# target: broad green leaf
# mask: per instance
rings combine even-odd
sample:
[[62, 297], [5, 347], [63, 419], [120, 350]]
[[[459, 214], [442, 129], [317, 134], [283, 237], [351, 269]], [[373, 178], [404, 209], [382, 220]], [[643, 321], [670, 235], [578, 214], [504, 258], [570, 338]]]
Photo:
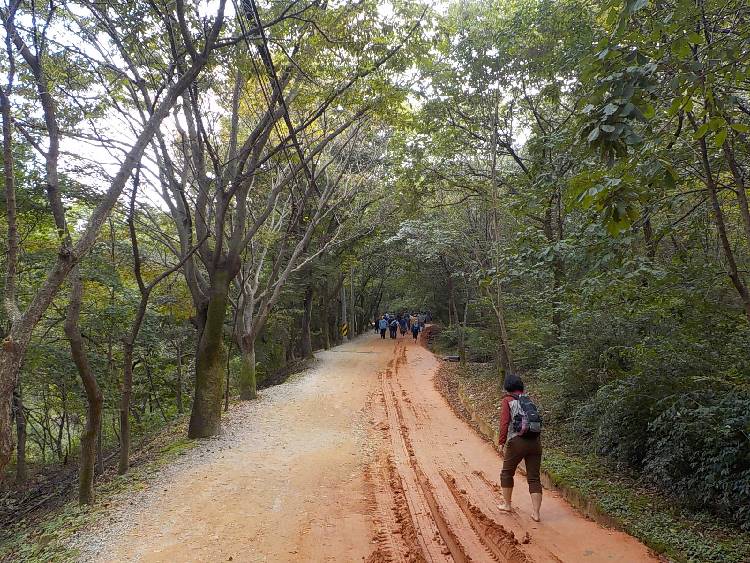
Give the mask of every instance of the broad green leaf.
[[630, 132], [625, 139], [626, 144], [630, 145], [634, 145], [639, 144], [643, 142], [643, 140], [641, 136], [634, 132]]
[[668, 115], [672, 116], [676, 115], [680, 111], [681, 107], [682, 109], [683, 99], [679, 97], [674, 99], [673, 100], [670, 107], [668, 111]]
[[718, 131], [714, 140], [716, 146], [718, 147], [722, 147], [727, 136], [728, 131], [727, 128], [723, 128]]
[[696, 131], [693, 136], [693, 138], [697, 140], [703, 138], [708, 132], [710, 127], [709, 123], [705, 123], [699, 127]]
[[726, 126], [726, 121], [724, 118], [716, 116], [718, 117], [713, 117], [709, 120], [709, 124], [710, 130], [715, 131]]
[[619, 107], [618, 105], [613, 103], [608, 103], [603, 110], [604, 114], [608, 116], [612, 115], [618, 111]]

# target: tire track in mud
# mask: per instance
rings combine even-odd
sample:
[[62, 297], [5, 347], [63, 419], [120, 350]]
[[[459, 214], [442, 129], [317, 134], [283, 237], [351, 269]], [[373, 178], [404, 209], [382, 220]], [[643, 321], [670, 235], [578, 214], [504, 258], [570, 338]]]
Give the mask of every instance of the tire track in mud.
[[[415, 455], [407, 433], [408, 431], [391, 381], [393, 374], [389, 367], [382, 378], [382, 392], [388, 419], [393, 422], [389, 425], [391, 443], [394, 447], [394, 455], [401, 464], [393, 463], [393, 467], [396, 472], [404, 494], [405, 506], [416, 530], [423, 556], [427, 561], [468, 561], [463, 555], [452, 534], [447, 531], [447, 524], [441, 516], [436, 516], [437, 503], [429, 490], [429, 497], [426, 493], [426, 478], [415, 470]], [[398, 496], [400, 492], [397, 488], [394, 495]]]
[[[645, 548], [627, 536], [603, 529], [585, 520], [553, 494], [547, 501], [544, 524], [532, 523], [527, 515], [531, 508], [530, 499], [520, 495], [517, 509], [511, 514], [501, 513], [497, 507], [503, 495], [497, 478], [499, 460], [496, 452], [480, 439], [450, 410], [433, 379], [438, 364], [434, 356], [409, 342], [400, 341], [380, 347], [388, 367], [378, 374], [378, 404], [386, 413], [377, 420], [387, 419], [389, 425], [383, 435], [389, 453], [404, 496], [402, 515], [413, 525], [419, 551], [427, 562], [465, 561], [509, 563], [553, 562], [590, 560], [629, 563], [655, 561]], [[401, 493], [397, 484], [387, 487], [391, 496]]]
[[[497, 483], [490, 480], [482, 470], [475, 470], [470, 473], [477, 478], [481, 482], [484, 487], [488, 488], [491, 492], [499, 497], [502, 497], [502, 489]], [[550, 551], [545, 549], [545, 559], [559, 563], [563, 561]], [[513, 512], [510, 516], [514, 522], [520, 524], [520, 520], [517, 513]], [[527, 531], [524, 540], [520, 543], [530, 543], [531, 537]], [[513, 534], [512, 530], [508, 530], [512, 534]]]
[[[377, 458], [365, 469], [364, 474], [370, 496], [369, 505], [372, 512], [375, 532], [371, 540], [378, 546], [367, 559], [365, 563], [421, 563], [426, 562], [421, 555], [414, 528], [407, 511], [402, 484], [389, 454], [384, 451], [377, 453]], [[385, 399], [379, 393], [368, 399], [366, 406], [371, 413], [382, 412], [385, 408]], [[387, 422], [378, 422], [374, 416], [369, 419], [372, 426], [382, 434], [383, 439], [387, 439], [390, 430]]]
[[[488, 516], [477, 506], [471, 502], [465, 489], [458, 488], [455, 477], [442, 470], [441, 475], [456, 502], [467, 518], [472, 528], [476, 534], [492, 554], [495, 561], [514, 563], [528, 563], [532, 561], [519, 547], [519, 542], [512, 531], [507, 529]], [[530, 539], [528, 531], [521, 543], [529, 543]]]
[[374, 478], [370, 471], [366, 471], [366, 477], [370, 485], [374, 488], [373, 497], [374, 522], [376, 527], [376, 532], [373, 538], [378, 547], [367, 559], [365, 563], [427, 563], [422, 555], [417, 536], [417, 532], [410, 516], [403, 486], [400, 478], [391, 458], [388, 456], [375, 463], [377, 474]]
[[[383, 561], [408, 561], [438, 563], [455, 561], [470, 562], [463, 552], [455, 536], [442, 516], [426, 476], [416, 465], [415, 456], [394, 384], [399, 369], [406, 361], [406, 351], [395, 345], [393, 356], [380, 376], [379, 403], [383, 420], [375, 428], [381, 430], [388, 445], [389, 455], [377, 463], [376, 478], [386, 485], [387, 495], [376, 484], [374, 519], [376, 528], [375, 541], [379, 546], [367, 561], [377, 563]], [[401, 537], [401, 545], [394, 545], [393, 535]]]
[[468, 563], [473, 560], [466, 552], [444, 514], [435, 496], [433, 486], [417, 462], [415, 454], [402, 408], [393, 383], [398, 386], [403, 398], [407, 396], [406, 392], [398, 381], [397, 377], [400, 366], [406, 363], [406, 347], [398, 344], [395, 349], [394, 377], [388, 379], [387, 384], [389, 388], [391, 400], [399, 425], [399, 432], [406, 447], [409, 464], [414, 474], [421, 493], [429, 508], [432, 520], [438, 530], [445, 547], [442, 551], [445, 556], [449, 554], [456, 563]]

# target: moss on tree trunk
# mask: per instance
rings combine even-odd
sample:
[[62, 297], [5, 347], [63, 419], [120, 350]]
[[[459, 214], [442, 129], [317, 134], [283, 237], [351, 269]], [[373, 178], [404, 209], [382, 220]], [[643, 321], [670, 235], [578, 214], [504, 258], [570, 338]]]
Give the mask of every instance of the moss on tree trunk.
[[97, 454], [97, 440], [101, 423], [103, 398], [99, 395], [93, 399], [89, 401], [85, 429], [81, 436], [81, 451], [79, 477], [79, 504], [92, 504], [95, 499], [94, 487], [95, 465]]
[[223, 334], [223, 328], [226, 312], [229, 275], [227, 271], [216, 271], [207, 309], [205, 325], [199, 341], [196, 360], [196, 372], [195, 393], [188, 433], [189, 438], [199, 438], [217, 435], [220, 431], [221, 411], [225, 370], [225, 354]]

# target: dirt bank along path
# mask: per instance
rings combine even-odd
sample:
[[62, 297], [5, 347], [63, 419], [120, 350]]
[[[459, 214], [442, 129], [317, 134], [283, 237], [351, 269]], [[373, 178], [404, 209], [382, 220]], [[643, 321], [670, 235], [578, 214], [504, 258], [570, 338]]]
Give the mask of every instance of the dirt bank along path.
[[546, 490], [541, 523], [532, 522], [525, 480], [518, 476], [515, 499], [517, 512], [509, 516], [498, 511], [500, 459], [494, 449], [455, 415], [431, 383], [437, 361], [431, 353], [408, 338], [391, 341], [370, 334], [319, 355], [316, 367], [287, 384], [264, 391], [260, 401], [238, 407], [229, 418], [225, 437], [195, 449], [131, 501], [126, 518], [92, 533], [104, 536], [95, 541], [97, 558], [102, 561], [370, 561], [427, 561], [431, 562], [498, 561], [634, 562], [654, 560], [643, 545], [623, 533], [608, 530], [583, 518], [555, 494]]

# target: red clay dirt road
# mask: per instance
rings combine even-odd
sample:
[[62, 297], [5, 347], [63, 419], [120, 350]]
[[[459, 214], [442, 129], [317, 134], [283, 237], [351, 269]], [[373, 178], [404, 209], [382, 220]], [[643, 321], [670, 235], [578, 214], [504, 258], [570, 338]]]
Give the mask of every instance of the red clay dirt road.
[[228, 435], [208, 454], [197, 452], [181, 466], [173, 467], [145, 499], [137, 500], [129, 520], [114, 540], [106, 540], [97, 558], [102, 561], [321, 561], [416, 562], [636, 562], [657, 560], [635, 539], [588, 521], [554, 493], [545, 490], [541, 524], [531, 521], [529, 498], [524, 478], [517, 476], [514, 514], [508, 515], [497, 510], [500, 494], [498, 483], [501, 460], [495, 450], [454, 414], [431, 381], [439, 360], [410, 338], [384, 341], [374, 335], [367, 335], [319, 355], [317, 367], [286, 384], [266, 391], [260, 401], [240, 408], [230, 417]]

